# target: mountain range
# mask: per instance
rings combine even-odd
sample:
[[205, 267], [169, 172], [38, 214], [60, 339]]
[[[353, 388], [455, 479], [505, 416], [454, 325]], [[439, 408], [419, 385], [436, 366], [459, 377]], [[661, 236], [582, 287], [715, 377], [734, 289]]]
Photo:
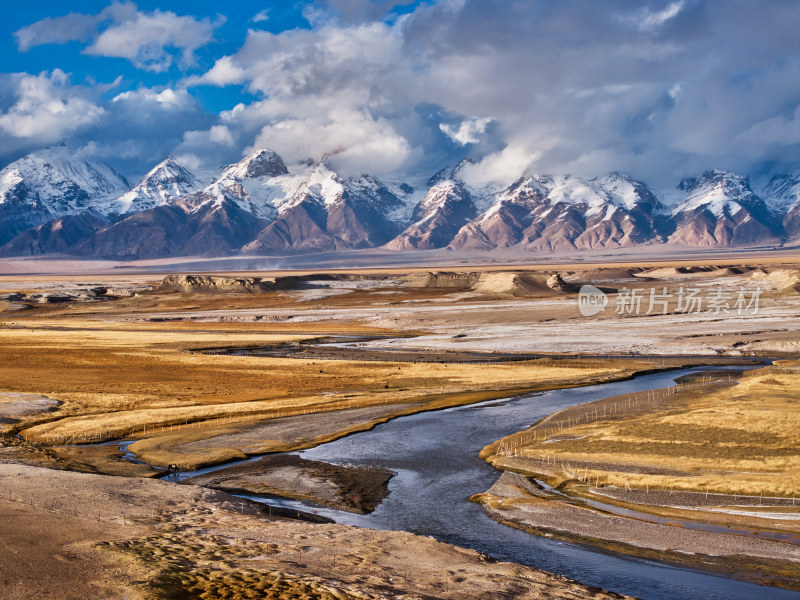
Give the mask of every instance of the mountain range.
[[667, 244], [691, 247], [756, 247], [800, 244], [800, 170], [775, 176], [756, 194], [746, 176], [716, 169], [681, 181], [675, 192], [677, 200], [664, 202], [644, 183], [617, 172], [593, 178], [525, 173], [504, 190], [471, 186], [463, 175], [471, 162], [468, 158], [454, 167], [443, 169], [416, 186], [399, 180], [387, 183], [367, 174], [348, 178], [337, 173], [327, 158], [287, 166], [279, 155], [265, 147], [222, 169], [209, 181], [202, 180], [168, 156], [133, 186], [105, 163], [79, 158], [66, 145], [35, 151], [0, 170], [0, 256], [25, 256], [53, 253], [127, 260], [192, 255], [218, 256], [239, 254], [280, 255], [382, 247], [390, 252], [447, 248], [454, 251], [490, 251], [507, 249], [536, 253]]

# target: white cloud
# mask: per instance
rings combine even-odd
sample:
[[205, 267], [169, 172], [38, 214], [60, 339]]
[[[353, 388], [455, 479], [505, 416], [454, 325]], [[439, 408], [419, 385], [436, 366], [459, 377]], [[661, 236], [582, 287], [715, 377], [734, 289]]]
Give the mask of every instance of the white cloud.
[[229, 147], [233, 147], [235, 140], [231, 131], [226, 125], [215, 125], [209, 129], [209, 140], [215, 143]]
[[[250, 31], [246, 43], [237, 54], [221, 58], [202, 78], [193, 78], [192, 83], [221, 85], [246, 84], [253, 93], [264, 95], [263, 99], [247, 106], [241, 105], [220, 115], [220, 119], [234, 138], [253, 140], [252, 146], [269, 146], [289, 161], [331, 155], [331, 163], [344, 171], [383, 173], [403, 167], [413, 153], [410, 143], [382, 113], [390, 109], [398, 98], [401, 106], [406, 106], [402, 90], [404, 83], [414, 81], [404, 56], [401, 31], [383, 23], [372, 23], [346, 28], [328, 22], [316, 31], [298, 30], [276, 35], [265, 31]], [[202, 156], [203, 152], [197, 145], [211, 139], [211, 133], [197, 132], [184, 140], [183, 150]]]
[[44, 144], [56, 142], [97, 122], [104, 114], [104, 109], [94, 101], [86, 88], [70, 85], [69, 76], [59, 69], [49, 72], [43, 72], [38, 75], [18, 74], [10, 76], [8, 84], [14, 88], [15, 103], [5, 111], [0, 113], [0, 131], [11, 137]]
[[191, 66], [194, 61], [194, 51], [212, 41], [215, 29], [224, 23], [224, 17], [218, 17], [213, 23], [209, 18], [199, 19], [189, 16], [180, 16], [170, 11], [155, 10], [151, 12], [139, 11], [134, 3], [128, 2], [115, 2], [98, 14], [94, 15], [71, 13], [63, 17], [43, 19], [15, 32], [18, 47], [22, 52], [41, 44], [64, 43], [71, 41], [93, 41], [85, 50], [86, 54], [129, 59], [137, 68], [157, 72], [165, 71], [174, 63], [177, 54], [181, 66]]
[[251, 20], [256, 23], [268, 21], [269, 19], [269, 9], [263, 9], [255, 15], [253, 17]]
[[223, 57], [216, 62], [212, 69], [196, 82], [217, 85], [226, 85], [246, 82], [251, 90], [271, 97], [290, 98], [320, 97], [331, 94], [352, 96], [354, 102], [389, 102], [395, 94], [407, 95], [402, 86], [410, 80], [414, 57], [403, 48], [403, 29], [382, 23], [370, 23], [352, 27], [342, 27], [328, 23], [315, 30], [293, 30], [278, 34], [257, 30], [250, 31], [244, 45], [235, 55]]
[[461, 175], [467, 183], [480, 187], [490, 185], [507, 186], [521, 175], [540, 154], [525, 146], [516, 144], [512, 144], [497, 152], [491, 153], [475, 164], [466, 166]]
[[[311, 28], [274, 33], [253, 29], [240, 49], [217, 60], [209, 71], [171, 86], [181, 89], [195, 85], [242, 85], [257, 99], [215, 116], [203, 115], [179, 89], [125, 92], [109, 103], [99, 102], [97, 89], [62, 91], [61, 103], [69, 108], [83, 101], [107, 110], [97, 136], [134, 138], [142, 131], [146, 142], [131, 146], [162, 148], [168, 143], [155, 138], [161, 128], [178, 141], [171, 150], [217, 166], [257, 143], [273, 147], [289, 160], [342, 150], [331, 159], [358, 171], [404, 168], [428, 173], [469, 153], [477, 160], [476, 177], [515, 176], [526, 166], [540, 173], [571, 171], [589, 176], [614, 168], [659, 185], [718, 165], [743, 169], [796, 162], [800, 148], [793, 109], [800, 104], [800, 58], [796, 53], [800, 3], [783, 0], [765, 0], [767, 4], [721, 0], [607, 0], [566, 0], [544, 3], [522, 1], [456, 0], [418, 3], [407, 16], [386, 14], [399, 4], [381, 0], [331, 0], [309, 15]], [[127, 58], [148, 69], [164, 69], [177, 60], [188, 61], [199, 46], [209, 41], [217, 24], [161, 11], [141, 12], [132, 4], [115, 3], [98, 15], [75, 15], [43, 21], [16, 32], [20, 49], [72, 39], [87, 41], [93, 50]], [[0, 90], [0, 110], [4, 115], [19, 111], [15, 84]]]
[[684, 0], [681, 0], [676, 2], [672, 2], [661, 11], [651, 12], [646, 10], [643, 16], [639, 22], [639, 28], [645, 30], [652, 30], [662, 26], [667, 22], [676, 17], [685, 6]]
[[167, 50], [171, 48], [181, 51], [181, 60], [184, 65], [191, 65], [194, 60], [192, 52], [212, 41], [214, 29], [221, 24], [224, 19], [213, 23], [208, 19], [197, 20], [188, 16], [179, 16], [169, 11], [163, 12], [158, 9], [151, 13], [137, 12], [134, 18], [115, 24], [104, 30], [86, 50], [88, 54], [112, 57], [126, 58], [139, 68], [159, 72], [168, 69], [173, 60], [173, 55]]
[[212, 69], [199, 78], [193, 78], [193, 81], [220, 86], [224, 86], [244, 82], [248, 74], [245, 69], [235, 64], [232, 58], [226, 56], [216, 61]]
[[136, 90], [132, 90], [123, 92], [112, 98], [112, 102], [117, 103], [127, 103], [133, 108], [137, 106], [142, 109], [142, 112], [148, 112], [148, 104], [151, 108], [154, 104], [160, 110], [187, 110], [196, 107], [196, 102], [192, 96], [184, 89], [175, 90], [170, 88], [161, 89], [144, 87]]
[[480, 135], [484, 133], [488, 124], [491, 123], [492, 119], [486, 118], [475, 118], [477, 119], [466, 120], [462, 121], [457, 129], [447, 124], [443, 123], [439, 125], [440, 130], [453, 140], [462, 145], [473, 144], [480, 141]]
[[737, 141], [743, 143], [748, 152], [759, 154], [768, 154], [777, 147], [800, 144], [800, 103], [790, 117], [780, 115], [755, 123], [745, 132], [738, 136]]
[[44, 19], [22, 28], [14, 33], [19, 51], [25, 52], [33, 47], [45, 44], [60, 44], [72, 41], [89, 41], [96, 30], [99, 20], [99, 16], [71, 13], [63, 17], [51, 18]]
[[408, 142], [396, 132], [388, 121], [382, 118], [375, 119], [367, 113], [348, 109], [339, 109], [327, 114], [309, 115], [303, 118], [287, 118], [263, 127], [255, 139], [253, 147], [269, 147], [276, 151], [288, 161], [296, 161], [311, 157], [317, 159], [329, 154], [331, 164], [347, 175], [366, 173], [381, 174], [397, 171], [403, 167], [411, 152]]

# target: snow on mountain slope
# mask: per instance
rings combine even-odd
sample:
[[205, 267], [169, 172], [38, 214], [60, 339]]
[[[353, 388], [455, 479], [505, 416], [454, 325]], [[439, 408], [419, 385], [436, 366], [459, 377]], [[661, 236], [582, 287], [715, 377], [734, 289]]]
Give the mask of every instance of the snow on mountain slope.
[[699, 247], [772, 245], [780, 243], [800, 243], [800, 170], [774, 177], [757, 196], [746, 178], [718, 169], [681, 182], [671, 209], [666, 209], [646, 185], [617, 172], [593, 178], [525, 174], [505, 189], [473, 184], [478, 176], [469, 158], [428, 178], [421, 174], [413, 181], [391, 179], [386, 183], [369, 174], [341, 177], [326, 159], [287, 166], [277, 153], [263, 147], [221, 170], [211, 184], [204, 187], [197, 177], [168, 157], [148, 173], [130, 191], [124, 178], [102, 163], [79, 159], [66, 147], [55, 147], [32, 153], [0, 170], [0, 244], [6, 252], [76, 252], [88, 255], [136, 257], [197, 253], [221, 255], [243, 251], [264, 254], [358, 249], [380, 246], [395, 250], [447, 248], [466, 251], [511, 248], [532, 252], [611, 248], [663, 242]]
[[168, 204], [177, 198], [191, 194], [202, 187], [200, 180], [169, 156], [149, 172], [128, 192], [110, 202], [97, 206], [98, 210], [106, 214], [132, 214], [158, 206]]
[[470, 192], [461, 181], [447, 179], [435, 184], [415, 208], [412, 217], [412, 223], [397, 237], [386, 244], [386, 248], [396, 250], [427, 249], [439, 248], [447, 246], [461, 227], [474, 218], [478, 212]]
[[775, 211], [783, 214], [783, 226], [787, 239], [792, 243], [800, 243], [800, 168], [792, 173], [778, 175], [772, 178], [762, 191], [762, 196]]
[[779, 243], [782, 233], [779, 219], [769, 208], [764, 201], [751, 190], [748, 178], [727, 171], [716, 169], [705, 173], [699, 178], [684, 179], [678, 188], [686, 194], [684, 201], [674, 208], [670, 218], [673, 230], [668, 241], [676, 244], [707, 247], [712, 246], [748, 246]]
[[383, 243], [395, 235], [401, 227], [390, 217], [406, 205], [377, 178], [367, 175], [343, 178], [331, 169], [325, 159], [311, 166], [298, 169], [290, 186], [285, 186], [286, 196], [270, 203], [275, 212], [274, 218], [244, 250], [248, 252], [269, 252], [294, 250], [309, 251], [372, 247]]
[[225, 168], [219, 177], [204, 189], [198, 198], [198, 204], [207, 203], [219, 204], [226, 200], [237, 204], [240, 209], [251, 213], [258, 218], [273, 219], [276, 214], [276, 204], [291, 195], [301, 184], [302, 178], [290, 174], [282, 158], [273, 151], [262, 148], [245, 157], [240, 161]]
[[781, 174], [774, 176], [762, 190], [761, 197], [768, 203], [770, 207], [780, 213], [786, 213], [800, 204], [800, 168], [792, 173]]
[[127, 190], [129, 186], [124, 177], [102, 162], [86, 160], [76, 157], [68, 146], [55, 146], [34, 152], [12, 163], [0, 171], [0, 204], [8, 202], [11, 191], [22, 184], [36, 193], [39, 199], [52, 211], [83, 209], [88, 199], [106, 198]]
[[525, 175], [496, 196], [490, 208], [460, 230], [450, 244], [450, 248], [487, 250], [516, 246], [527, 250], [548, 251], [564, 249], [628, 246], [660, 239], [657, 224], [657, 214], [663, 207], [645, 185], [619, 173], [611, 173], [602, 177], [589, 179], [572, 176], [549, 176]]
[[90, 161], [79, 158], [66, 146], [57, 146], [34, 152], [10, 164], [0, 171], [0, 244], [5, 243], [22, 231], [39, 225], [49, 220], [82, 211], [94, 204], [118, 196], [129, 189], [128, 181], [109, 166], [97, 161]]

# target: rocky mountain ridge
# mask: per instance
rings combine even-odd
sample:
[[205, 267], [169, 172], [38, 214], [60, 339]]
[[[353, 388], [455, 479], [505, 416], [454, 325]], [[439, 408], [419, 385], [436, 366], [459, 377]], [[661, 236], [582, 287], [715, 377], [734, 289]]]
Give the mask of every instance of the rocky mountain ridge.
[[206, 184], [169, 156], [132, 187], [107, 165], [74, 157], [65, 146], [32, 153], [0, 170], [0, 255], [11, 256], [56, 253], [122, 259], [234, 254], [281, 255], [381, 247], [391, 251], [446, 249], [457, 252], [514, 249], [522, 252], [541, 253], [665, 244], [695, 247], [753, 247], [800, 243], [800, 170], [775, 177], [756, 195], [747, 177], [717, 169], [679, 183], [680, 202], [668, 207], [644, 184], [616, 171], [594, 178], [526, 173], [505, 189], [471, 187], [465, 175], [473, 163], [466, 159], [453, 168], [444, 168], [415, 189], [407, 183], [386, 184], [370, 174], [344, 178], [325, 159], [287, 166], [276, 152], [263, 148], [222, 169], [218, 177]]

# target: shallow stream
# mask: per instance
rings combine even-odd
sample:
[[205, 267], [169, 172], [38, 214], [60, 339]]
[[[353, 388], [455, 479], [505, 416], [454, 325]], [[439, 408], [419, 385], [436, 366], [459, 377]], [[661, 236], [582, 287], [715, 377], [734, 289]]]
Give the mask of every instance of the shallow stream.
[[[478, 458], [479, 451], [488, 444], [517, 431], [562, 408], [611, 396], [672, 386], [676, 378], [693, 372], [714, 370], [708, 366], [644, 375], [631, 380], [541, 393], [401, 417], [380, 425], [369, 431], [354, 434], [299, 453], [306, 459], [361, 466], [381, 466], [398, 473], [389, 483], [390, 495], [372, 514], [356, 514], [304, 502], [272, 497], [244, 496], [268, 504], [317, 513], [341, 523], [378, 529], [404, 530], [484, 552], [500, 560], [513, 561], [567, 576], [587, 584], [649, 600], [751, 600], [759, 598], [800, 599], [800, 593], [750, 584], [704, 572], [669, 566], [645, 560], [608, 554], [585, 546], [534, 535], [502, 525], [487, 517], [480, 506], [469, 501], [470, 496], [488, 490], [499, 477], [499, 472]], [[225, 466], [201, 470], [209, 473]]]

